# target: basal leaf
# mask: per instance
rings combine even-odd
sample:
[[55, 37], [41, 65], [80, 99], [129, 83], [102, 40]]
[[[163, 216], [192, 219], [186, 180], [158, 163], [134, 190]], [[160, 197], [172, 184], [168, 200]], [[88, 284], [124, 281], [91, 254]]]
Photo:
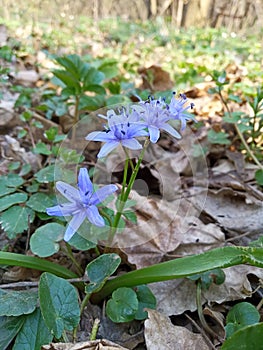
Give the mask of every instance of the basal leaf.
[[104, 254], [100, 256], [87, 265], [86, 269], [86, 273], [89, 279], [90, 283], [86, 286], [85, 293], [90, 294], [101, 289], [104, 284], [110, 275], [111, 275], [115, 272], [121, 262], [121, 258], [116, 254], [113, 253], [109, 254]]
[[254, 324], [259, 322], [260, 318], [260, 315], [256, 307], [251, 304], [247, 302], [241, 302], [237, 304], [229, 311], [227, 315], [226, 322], [227, 323], [226, 328], [226, 332], [227, 338], [233, 335], [233, 333], [246, 326]]
[[54, 182], [55, 178], [55, 166], [53, 165], [51, 165], [47, 167], [42, 169], [35, 174], [35, 177], [37, 181], [41, 183], [45, 183]]
[[22, 327], [25, 320], [25, 316], [23, 315], [24, 316], [14, 317], [8, 317], [4, 316], [0, 317], [0, 349], [3, 350], [7, 349], [8, 346], [13, 339], [20, 330]]
[[46, 257], [50, 256], [59, 251], [60, 246], [58, 242], [60, 242], [63, 238], [65, 230], [64, 226], [57, 223], [49, 223], [42, 226], [35, 230], [33, 234], [30, 239], [30, 248], [33, 253], [41, 257]]
[[26, 205], [36, 211], [41, 212], [46, 212], [46, 208], [53, 206], [54, 204], [53, 196], [43, 193], [39, 192], [34, 194], [33, 194], [27, 202]]
[[147, 318], [147, 311], [144, 311], [145, 308], [154, 309], [156, 308], [156, 299], [154, 295], [147, 285], [142, 285], [135, 288], [135, 290], [138, 301], [138, 309], [136, 313], [135, 318], [137, 320], [142, 320], [146, 318]]
[[263, 323], [257, 323], [243, 328], [234, 333], [231, 337], [226, 340], [221, 348], [221, 350], [235, 350], [239, 349], [250, 350], [257, 350], [255, 349], [261, 350], [263, 349], [262, 342], [263, 327]]
[[30, 291], [6, 291], [0, 289], [0, 316], [19, 316], [24, 314], [28, 314], [32, 313], [35, 309], [37, 304], [37, 293]]
[[7, 234], [7, 235], [10, 239], [15, 238], [18, 234], [23, 232], [28, 229], [28, 222], [32, 223], [34, 219], [35, 215], [35, 212], [29, 208], [20, 206], [12, 206], [12, 207], [3, 212], [0, 216], [0, 223], [2, 227], [2, 228]]
[[221, 132], [217, 132], [212, 129], [208, 131], [207, 135], [208, 137], [208, 141], [213, 144], [218, 144], [229, 145], [231, 143], [229, 139], [228, 138], [228, 134], [225, 134], [227, 133], [220, 131]]
[[122, 287], [113, 292], [112, 297], [106, 304], [106, 311], [107, 315], [112, 321], [117, 323], [133, 321], [138, 310], [138, 301], [137, 296], [134, 290], [130, 288]]
[[71, 330], [78, 325], [80, 318], [80, 311], [78, 301], [78, 297], [76, 289], [66, 280], [46, 272], [41, 275], [39, 286], [40, 307], [46, 325], [50, 331], [56, 338], [60, 338], [64, 330]]
[[44, 322], [41, 312], [38, 307], [36, 310], [25, 318], [25, 321], [16, 338], [15, 343], [12, 350], [37, 350], [41, 349], [41, 345], [48, 344], [52, 341], [53, 337], [51, 333]]
[[17, 204], [25, 202], [27, 199], [27, 195], [23, 193], [14, 193], [0, 198], [0, 211], [3, 211], [8, 208], [14, 205], [15, 204]]

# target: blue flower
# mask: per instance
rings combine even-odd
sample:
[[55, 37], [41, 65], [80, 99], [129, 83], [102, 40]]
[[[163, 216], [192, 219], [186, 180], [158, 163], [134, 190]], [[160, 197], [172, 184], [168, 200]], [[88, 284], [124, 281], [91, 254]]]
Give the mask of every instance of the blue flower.
[[116, 185], [107, 185], [94, 192], [92, 183], [90, 179], [86, 168], [81, 168], [78, 177], [78, 189], [64, 182], [60, 181], [56, 182], [56, 188], [63, 196], [69, 200], [69, 202], [54, 206], [46, 209], [47, 215], [62, 216], [73, 216], [67, 227], [64, 237], [64, 241], [69, 241], [74, 234], [86, 218], [93, 224], [100, 227], [105, 226], [104, 218], [100, 214], [97, 205], [106, 199], [110, 195], [119, 189]]
[[181, 124], [181, 130], [184, 130], [186, 126], [187, 121], [191, 120], [195, 121], [194, 117], [187, 112], [188, 109], [193, 108], [194, 104], [192, 103], [189, 105], [185, 105], [188, 99], [187, 98], [184, 94], [180, 94], [180, 99], [172, 98], [169, 105], [168, 106], [169, 110], [170, 118], [176, 120], [180, 120]]
[[108, 121], [108, 125], [106, 127], [104, 131], [95, 131], [90, 133], [86, 136], [86, 140], [97, 141], [105, 142], [97, 156], [99, 158], [104, 157], [107, 155], [120, 144], [124, 147], [134, 150], [142, 149], [142, 145], [136, 139], [136, 137], [147, 136], [148, 134], [145, 129], [145, 125], [139, 122], [137, 114], [132, 110], [126, 110], [123, 108], [120, 114], [116, 114], [113, 110], [107, 112], [107, 117], [101, 116]]
[[157, 99], [150, 98], [146, 101], [140, 101], [138, 106], [134, 106], [134, 108], [140, 115], [143, 123], [148, 129], [149, 136], [152, 143], [156, 143], [160, 136], [160, 129], [165, 131], [174, 137], [180, 139], [181, 135], [167, 122], [171, 119], [168, 106], [163, 99]]

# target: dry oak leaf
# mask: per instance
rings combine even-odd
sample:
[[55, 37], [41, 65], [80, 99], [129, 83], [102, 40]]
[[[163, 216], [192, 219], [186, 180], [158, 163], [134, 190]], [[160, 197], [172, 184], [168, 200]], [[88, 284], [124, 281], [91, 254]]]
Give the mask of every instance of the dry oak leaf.
[[205, 342], [200, 334], [193, 333], [184, 327], [174, 326], [171, 322], [169, 318], [154, 310], [147, 309], [149, 318], [145, 322], [145, 337], [146, 345], [147, 349], [152, 350], [201, 350], [209, 350], [209, 348]]
[[141, 86], [140, 85], [140, 89], [144, 90], [149, 89], [154, 92], [155, 91], [164, 91], [172, 89], [174, 86], [174, 84], [171, 79], [169, 73], [163, 70], [160, 66], [156, 65], [153, 65], [147, 68], [142, 68], [138, 69], [138, 71], [141, 75], [143, 82]]

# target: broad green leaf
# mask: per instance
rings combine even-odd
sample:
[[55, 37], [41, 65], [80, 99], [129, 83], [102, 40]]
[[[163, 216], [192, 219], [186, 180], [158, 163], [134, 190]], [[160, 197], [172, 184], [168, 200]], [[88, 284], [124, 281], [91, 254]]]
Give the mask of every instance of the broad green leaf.
[[29, 208], [20, 206], [12, 206], [12, 207], [3, 212], [0, 216], [0, 223], [2, 227], [2, 229], [6, 232], [8, 237], [11, 239], [15, 238], [17, 235], [23, 232], [28, 229], [28, 222], [32, 223], [34, 219], [35, 215], [35, 212]]
[[254, 247], [258, 247], [263, 248], [263, 235], [261, 235], [257, 240], [253, 241], [252, 240], [249, 244], [249, 246]]
[[0, 197], [2, 197], [11, 193], [15, 192], [16, 190], [16, 188], [14, 187], [10, 187], [6, 186], [6, 182], [3, 178], [2, 176], [0, 179]]
[[73, 88], [74, 88], [76, 94], [79, 94], [81, 90], [81, 87], [79, 82], [78, 79], [77, 79], [67, 72], [63, 70], [55, 70], [54, 69], [53, 74], [67, 86]]
[[104, 87], [100, 85], [96, 84], [88, 84], [90, 85], [86, 85], [85, 88], [86, 91], [91, 91], [96, 93], [97, 94], [102, 95], [106, 95], [106, 91]]
[[97, 244], [86, 239], [80, 235], [76, 232], [73, 236], [68, 243], [73, 246], [77, 249], [83, 251], [85, 251], [96, 247]]
[[44, 135], [47, 139], [48, 140], [52, 142], [54, 141], [56, 136], [57, 136], [58, 132], [58, 128], [56, 127], [53, 127], [49, 128], [49, 129], [45, 131]]
[[147, 285], [142, 285], [135, 288], [135, 290], [138, 301], [138, 309], [136, 313], [135, 318], [137, 320], [142, 320], [146, 318], [147, 318], [147, 311], [144, 311], [145, 308], [154, 309], [156, 308], [156, 299], [154, 295]]
[[53, 165], [51, 165], [47, 167], [42, 169], [35, 174], [35, 176], [36, 180], [40, 183], [45, 183], [54, 182], [55, 180], [55, 166]]
[[60, 246], [58, 242], [62, 241], [65, 231], [65, 227], [57, 223], [49, 223], [42, 226], [35, 230], [33, 234], [30, 239], [30, 248], [32, 252], [40, 257], [46, 257], [50, 256], [59, 251]]
[[26, 194], [22, 193], [14, 193], [0, 198], [0, 211], [3, 211], [8, 208], [14, 205], [15, 204], [24, 203], [27, 199], [28, 196]]
[[0, 289], [0, 316], [19, 316], [24, 314], [28, 314], [32, 313], [35, 309], [37, 305], [37, 293], [30, 291], [6, 291]]
[[65, 280], [49, 273], [45, 272], [41, 276], [39, 284], [39, 292], [40, 306], [45, 323], [53, 335], [58, 339], [60, 338], [64, 330], [73, 330], [78, 324], [80, 320], [80, 310], [78, 302], [78, 297], [76, 289], [71, 284]]
[[84, 85], [84, 89], [87, 90], [89, 90], [86, 88], [90, 85], [94, 84], [99, 85], [105, 77], [103, 73], [99, 71], [95, 68], [94, 67], [90, 67], [89, 71], [85, 74], [84, 81], [83, 80]]
[[24, 316], [14, 317], [8, 317], [4, 316], [0, 317], [0, 349], [3, 350], [7, 349], [7, 348], [10, 343], [20, 330], [22, 327], [25, 321], [26, 316], [22, 315]]
[[263, 171], [262, 169], [258, 169], [260, 170], [257, 170], [255, 174], [255, 178], [258, 184], [262, 186], [263, 186]]
[[8, 170], [10, 170], [10, 171], [19, 169], [21, 163], [19, 162], [11, 162], [8, 166]]
[[229, 145], [231, 143], [229, 139], [228, 138], [228, 134], [225, 134], [227, 133], [220, 131], [221, 132], [217, 132], [212, 129], [208, 131], [207, 135], [208, 137], [208, 141], [213, 144], [218, 144]]
[[263, 330], [263, 323], [258, 323], [248, 326], [244, 327], [237, 331], [229, 338], [224, 342], [221, 348], [221, 350], [236, 350], [238, 349], [243, 350], [241, 349], [248, 350], [262, 350], [263, 348], [262, 338]]
[[135, 317], [138, 310], [138, 305], [139, 305], [138, 301], [137, 296], [134, 290], [130, 288], [122, 287], [113, 292], [112, 297], [106, 304], [106, 314], [112, 321], [117, 323], [126, 322], [132, 321]]
[[40, 143], [37, 143], [35, 147], [33, 148], [33, 152], [37, 154], [50, 155], [52, 153], [46, 144], [42, 142], [38, 142]]
[[16, 174], [10, 174], [5, 177], [6, 185], [6, 186], [11, 187], [18, 187], [22, 185], [25, 181], [20, 175]]
[[100, 256], [88, 264], [86, 268], [86, 273], [89, 279], [90, 283], [86, 286], [85, 291], [88, 295], [96, 291], [100, 290], [106, 281], [116, 270], [121, 262], [121, 258], [116, 254], [112, 253], [110, 254], [104, 254]]
[[137, 217], [135, 212], [133, 211], [124, 211], [123, 214], [126, 219], [135, 224], [137, 223]]
[[22, 176], [26, 175], [30, 172], [32, 168], [30, 164], [28, 163], [25, 164], [24, 163], [21, 169], [20, 174]]
[[38, 307], [34, 312], [27, 316], [23, 325], [21, 329], [16, 338], [15, 343], [12, 350], [39, 350], [42, 345], [48, 344], [52, 341], [53, 337], [51, 333], [44, 322], [41, 312]]
[[232, 336], [235, 332], [244, 327], [250, 325], [254, 324], [259, 322], [260, 318], [260, 315], [256, 307], [251, 304], [247, 302], [242, 302], [237, 304], [231, 309], [227, 315], [226, 320], [226, 334], [227, 338]]
[[54, 205], [54, 201], [52, 196], [49, 195], [44, 193], [39, 192], [34, 194], [33, 194], [27, 202], [26, 205], [36, 211], [41, 212], [46, 212], [46, 209]]

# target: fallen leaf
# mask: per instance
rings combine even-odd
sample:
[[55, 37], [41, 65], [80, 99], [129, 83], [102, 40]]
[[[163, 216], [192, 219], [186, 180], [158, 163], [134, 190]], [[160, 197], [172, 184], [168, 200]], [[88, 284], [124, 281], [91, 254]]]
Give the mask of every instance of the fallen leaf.
[[[192, 312], [196, 310], [196, 283], [186, 278], [184, 279], [172, 280], [150, 284], [149, 286], [157, 300], [157, 305], [156, 309], [167, 316], [175, 315], [179, 315], [188, 310]], [[208, 290], [202, 293], [202, 304], [208, 303], [208, 305], [212, 305], [214, 302], [220, 304], [224, 302], [229, 301], [244, 299], [252, 296], [252, 288], [247, 276], [249, 274], [253, 274], [262, 280], [263, 276], [263, 272], [262, 269], [245, 265], [239, 265], [224, 269], [226, 278], [224, 283], [220, 285], [212, 284]]]
[[152, 350], [201, 350], [209, 350], [209, 348], [205, 342], [200, 334], [193, 333], [186, 328], [172, 325], [172, 324], [169, 318], [154, 310], [147, 309], [148, 315], [149, 318], [145, 321], [145, 340], [147, 349]]
[[141, 86], [140, 87], [141, 90], [145, 90], [149, 89], [153, 92], [158, 91], [164, 91], [172, 89], [174, 87], [174, 83], [171, 80], [169, 73], [163, 70], [160, 66], [156, 65], [153, 65], [147, 68], [142, 68], [138, 69], [138, 71], [141, 75], [143, 82]]
[[105, 339], [101, 339], [99, 340], [89, 341], [77, 343], [52, 343], [48, 345], [43, 345], [41, 349], [42, 350], [130, 350], [119, 345]]

